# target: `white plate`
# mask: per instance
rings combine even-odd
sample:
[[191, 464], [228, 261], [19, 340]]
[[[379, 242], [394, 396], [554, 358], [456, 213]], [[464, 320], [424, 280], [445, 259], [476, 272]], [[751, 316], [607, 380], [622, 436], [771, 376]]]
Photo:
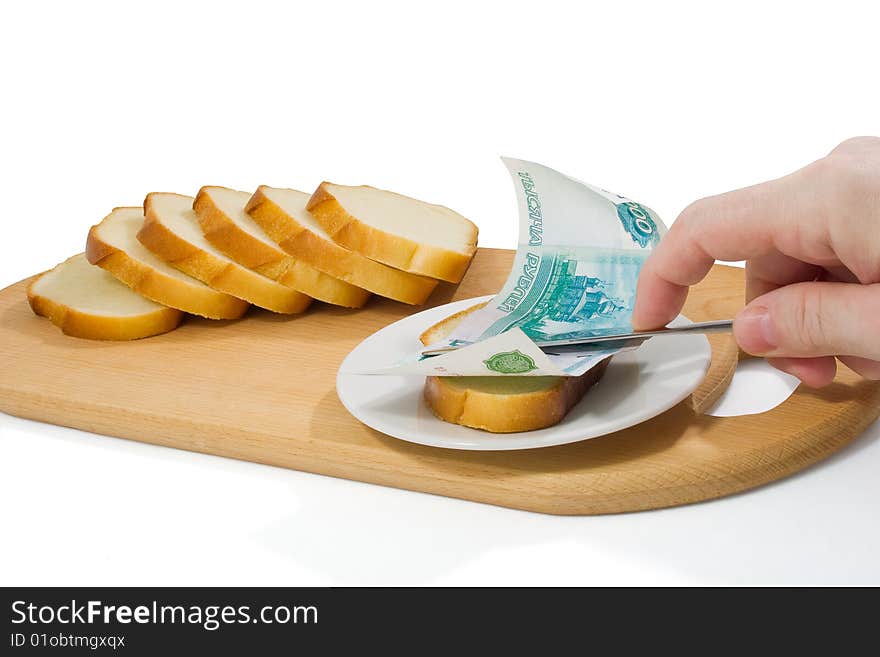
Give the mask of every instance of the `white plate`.
[[[470, 450], [512, 450], [544, 447], [580, 441], [624, 429], [649, 419], [673, 407], [693, 392], [703, 379], [711, 360], [711, 347], [704, 335], [676, 335], [648, 341], [636, 350], [615, 356], [601, 379], [560, 423], [546, 429], [519, 433], [495, 434], [444, 422], [435, 417], [422, 398], [424, 376], [388, 376], [355, 374], [351, 372], [381, 368], [397, 362], [421, 347], [418, 337], [427, 328], [450, 315], [492, 296], [455, 302], [414, 314], [382, 329], [359, 344], [341, 364], [337, 377], [337, 393], [345, 408], [359, 420], [377, 431], [406, 441], [437, 447]], [[689, 322], [681, 315], [677, 322]]]

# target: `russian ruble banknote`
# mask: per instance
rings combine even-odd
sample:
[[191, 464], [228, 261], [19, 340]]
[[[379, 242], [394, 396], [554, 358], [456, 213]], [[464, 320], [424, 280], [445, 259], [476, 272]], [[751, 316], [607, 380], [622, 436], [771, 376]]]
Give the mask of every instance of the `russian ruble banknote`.
[[667, 229], [655, 212], [640, 203], [574, 179], [542, 165], [518, 159], [503, 158], [514, 182], [519, 212], [519, 242], [511, 273], [499, 293], [484, 307], [467, 315], [446, 339], [430, 347], [459, 347], [441, 356], [414, 359], [387, 372], [453, 376], [522, 375], [579, 376], [619, 349], [574, 346], [537, 348], [536, 343], [629, 332], [638, 276], [643, 263]]

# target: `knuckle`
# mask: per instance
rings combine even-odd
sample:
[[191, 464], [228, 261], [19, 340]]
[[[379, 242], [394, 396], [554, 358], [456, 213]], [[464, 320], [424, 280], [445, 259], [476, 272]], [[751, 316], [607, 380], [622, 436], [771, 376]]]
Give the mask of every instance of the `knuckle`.
[[832, 154], [853, 152], [868, 149], [880, 150], [880, 137], [872, 136], [857, 136], [845, 140], [832, 150]]
[[668, 236], [672, 239], [676, 239], [688, 233], [693, 222], [688, 206], [685, 210], [681, 212], [671, 224], [668, 230]]
[[833, 152], [832, 153], [809, 164], [804, 170], [809, 176], [814, 186], [819, 185], [824, 187], [834, 183], [839, 176], [841, 167], [840, 162], [842, 157]]
[[699, 225], [702, 217], [706, 214], [705, 210], [708, 203], [707, 199], [700, 199], [689, 204], [680, 214], [673, 224], [673, 228], [678, 225], [680, 230], [692, 230]]
[[823, 310], [822, 294], [817, 286], [803, 285], [795, 287], [797, 296], [794, 307], [789, 316], [790, 326], [790, 337], [794, 343], [792, 346], [810, 351], [827, 347], [829, 339], [827, 322]]
[[707, 199], [700, 199], [690, 204], [684, 209], [670, 228], [670, 232], [675, 234], [674, 239], [689, 243], [694, 245], [698, 245], [702, 243], [707, 224], [705, 220], [707, 216], [712, 216], [709, 208], [711, 204]]
[[852, 201], [863, 202], [877, 198], [880, 188], [880, 147], [870, 151], [862, 149], [849, 152], [834, 152], [814, 164], [821, 181], [836, 193], [834, 195], [838, 201], [846, 201], [848, 206], [852, 206]]

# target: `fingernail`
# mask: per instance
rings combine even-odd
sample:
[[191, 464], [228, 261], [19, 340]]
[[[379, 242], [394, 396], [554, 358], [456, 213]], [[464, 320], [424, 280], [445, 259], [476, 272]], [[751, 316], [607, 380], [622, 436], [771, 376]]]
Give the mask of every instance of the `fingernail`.
[[771, 352], [778, 346], [774, 329], [768, 308], [761, 306], [745, 308], [736, 318], [734, 324], [734, 331], [736, 339], [741, 348], [752, 355], [761, 355]]

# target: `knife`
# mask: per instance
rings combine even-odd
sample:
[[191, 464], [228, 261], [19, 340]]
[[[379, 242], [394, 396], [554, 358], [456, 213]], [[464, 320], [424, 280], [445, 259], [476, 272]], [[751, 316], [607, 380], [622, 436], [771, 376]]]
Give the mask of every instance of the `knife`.
[[[653, 337], [688, 334], [706, 334], [728, 332], [732, 330], [733, 320], [715, 320], [672, 327], [666, 327], [654, 330], [633, 332], [618, 334], [610, 334], [565, 340], [547, 341], [536, 341], [535, 344], [544, 351], [559, 347], [590, 345], [602, 345], [606, 343], [625, 342], [629, 346], [633, 346]], [[450, 352], [470, 345], [465, 344], [458, 346], [450, 346], [425, 350], [420, 353], [423, 357], [435, 356]]]

